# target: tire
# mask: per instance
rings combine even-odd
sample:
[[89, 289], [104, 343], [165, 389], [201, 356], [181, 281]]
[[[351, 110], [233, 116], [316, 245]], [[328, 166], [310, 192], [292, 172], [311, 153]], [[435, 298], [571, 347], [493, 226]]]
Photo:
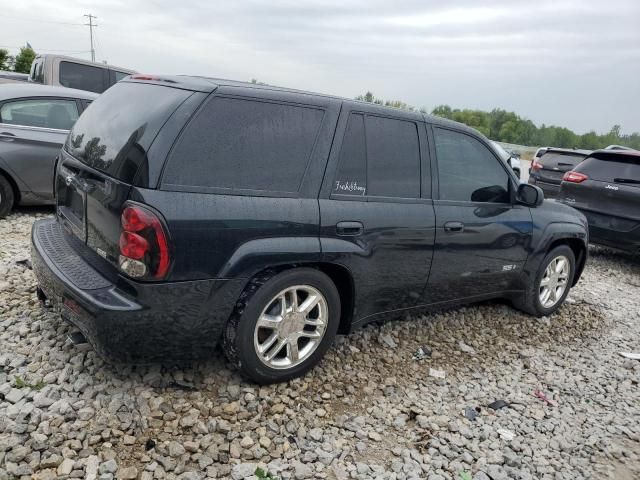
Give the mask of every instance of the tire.
[[[514, 301], [513, 303], [516, 308], [537, 317], [547, 316], [553, 313], [560, 308], [569, 293], [575, 273], [575, 257], [573, 251], [567, 245], [561, 245], [553, 249], [546, 255], [541, 263], [533, 283], [525, 292], [521, 298]], [[541, 284], [548, 266], [554, 261], [563, 258], [568, 262], [568, 270], [565, 281], [565, 288], [552, 305], [543, 304], [541, 298], [543, 286]]]
[[13, 208], [15, 199], [14, 192], [12, 186], [9, 182], [4, 176], [0, 174], [0, 219], [1, 219], [7, 216]]
[[[330, 278], [320, 271], [310, 268], [297, 268], [276, 274], [267, 279], [255, 279], [244, 292], [254, 292], [242, 295], [224, 331], [223, 348], [228, 360], [237, 367], [242, 375], [260, 384], [283, 382], [303, 375], [319, 362], [330, 346], [338, 330], [341, 308], [339, 292]], [[304, 307], [314, 305], [306, 314], [301, 312]]]

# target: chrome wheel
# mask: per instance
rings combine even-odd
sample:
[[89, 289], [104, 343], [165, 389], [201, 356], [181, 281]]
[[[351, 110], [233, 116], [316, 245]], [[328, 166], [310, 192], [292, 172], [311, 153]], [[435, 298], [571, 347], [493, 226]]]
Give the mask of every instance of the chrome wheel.
[[254, 333], [254, 348], [261, 362], [271, 368], [282, 369], [290, 368], [303, 362], [315, 351], [322, 341], [328, 322], [328, 310], [327, 301], [320, 291], [310, 285], [297, 285], [283, 290], [274, 297], [258, 317]]
[[563, 295], [568, 285], [568, 279], [570, 271], [570, 263], [567, 257], [561, 255], [553, 259], [548, 265], [540, 282], [539, 291], [539, 296], [540, 304], [545, 308], [550, 308], [556, 305]]

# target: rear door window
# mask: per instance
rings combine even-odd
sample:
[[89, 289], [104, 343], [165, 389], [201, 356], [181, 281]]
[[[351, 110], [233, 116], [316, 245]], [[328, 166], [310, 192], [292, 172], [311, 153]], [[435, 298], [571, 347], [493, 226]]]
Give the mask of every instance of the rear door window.
[[366, 143], [364, 121], [364, 116], [360, 114], [352, 114], [349, 119], [345, 133], [339, 157], [339, 169], [332, 188], [333, 193], [337, 194], [363, 196], [366, 194], [367, 182], [367, 172]]
[[163, 187], [193, 187], [212, 191], [285, 193], [290, 194], [298, 192], [310, 161], [324, 114], [322, 109], [306, 106], [276, 103], [240, 98], [212, 97], [189, 124], [175, 146], [166, 166], [163, 181]]
[[101, 68], [72, 62], [66, 61], [62, 61], [59, 65], [59, 80], [60, 84], [66, 87], [101, 93], [105, 90], [105, 69]]
[[488, 148], [475, 138], [460, 132], [438, 128], [434, 128], [435, 142], [437, 156], [440, 199], [445, 200], [472, 202], [495, 202], [504, 203], [509, 202], [509, 176], [499, 160]]
[[341, 148], [337, 173], [332, 188], [332, 193], [340, 195], [369, 196], [405, 198], [420, 198], [420, 151], [417, 124], [411, 121], [353, 113], [349, 119]]
[[160, 129], [176, 108], [192, 94], [188, 91], [150, 84], [121, 82], [109, 89], [92, 102], [91, 108], [87, 109], [73, 127], [66, 141], [65, 148], [71, 155], [89, 166], [128, 183], [132, 182], [139, 166], [147, 161], [147, 152]]
[[407, 198], [420, 198], [420, 152], [417, 125], [413, 122], [374, 116], [366, 116], [368, 195], [377, 196]]
[[43, 98], [39, 99], [29, 99], [13, 101], [5, 103], [0, 108], [0, 123], [24, 126], [68, 130], [73, 126], [79, 115], [76, 101], [72, 99], [62, 99]]

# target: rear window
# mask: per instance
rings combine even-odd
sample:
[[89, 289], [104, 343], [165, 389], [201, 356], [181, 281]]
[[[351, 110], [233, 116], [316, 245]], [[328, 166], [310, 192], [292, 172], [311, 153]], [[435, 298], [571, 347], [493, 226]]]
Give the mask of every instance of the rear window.
[[299, 191], [304, 174], [307, 169], [324, 114], [323, 110], [311, 107], [235, 98], [213, 97], [208, 102], [190, 123], [177, 143], [165, 169], [162, 184], [180, 187], [236, 191], [295, 193]]
[[61, 61], [59, 67], [59, 80], [60, 84], [66, 87], [101, 93], [105, 90], [105, 69], [66, 61]]
[[584, 160], [585, 156], [580, 154], [576, 154], [551, 151], [543, 154], [539, 161], [543, 166], [550, 168], [570, 168], [574, 167]]
[[139, 167], [147, 161], [146, 154], [161, 127], [177, 107], [192, 93], [184, 90], [148, 84], [120, 82], [96, 99], [80, 117], [72, 129], [66, 141], [65, 148], [71, 155], [89, 166], [128, 183], [132, 182]]
[[616, 159], [601, 160], [597, 158], [589, 157], [576, 170], [585, 174], [591, 179], [609, 183], [627, 183], [631, 186], [640, 186], [640, 157], [626, 156], [620, 156]]

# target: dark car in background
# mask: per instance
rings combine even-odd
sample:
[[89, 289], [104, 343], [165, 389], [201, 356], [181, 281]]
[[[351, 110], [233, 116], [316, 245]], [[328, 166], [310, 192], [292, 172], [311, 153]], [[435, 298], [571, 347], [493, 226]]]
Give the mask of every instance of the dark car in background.
[[518, 182], [513, 172], [482, 135], [466, 126], [428, 115], [346, 99], [274, 87], [198, 77], [161, 77], [144, 75], [123, 80], [99, 97], [71, 130], [56, 169], [56, 217], [36, 222], [32, 231], [32, 264], [39, 283], [38, 295], [58, 306], [64, 318], [75, 324], [101, 355], [120, 361], [172, 361], [176, 358], [211, 355], [221, 338], [226, 356], [248, 377], [262, 384], [300, 376], [320, 360], [337, 334], [367, 323], [425, 309], [502, 297], [533, 316], [549, 315], [558, 309], [581, 275], [587, 256], [587, 225], [583, 215], [571, 208], [544, 202], [540, 188]]
[[585, 160], [564, 176], [559, 197], [559, 201], [579, 210], [586, 216], [589, 224], [590, 242], [609, 246], [633, 252], [640, 253], [640, 152], [633, 150], [622, 150], [607, 149], [596, 151], [587, 156]]
[[538, 159], [534, 159], [531, 164], [528, 183], [540, 187], [547, 198], [556, 198], [560, 190], [560, 186], [563, 177], [566, 172], [571, 170], [582, 161], [591, 152], [587, 150], [570, 149], [552, 148], [548, 148]]
[[55, 160], [71, 128], [80, 115], [97, 95], [89, 92], [60, 87], [54, 87], [21, 83], [0, 85], [0, 218], [6, 216], [14, 205], [40, 205], [53, 203], [53, 177]]

